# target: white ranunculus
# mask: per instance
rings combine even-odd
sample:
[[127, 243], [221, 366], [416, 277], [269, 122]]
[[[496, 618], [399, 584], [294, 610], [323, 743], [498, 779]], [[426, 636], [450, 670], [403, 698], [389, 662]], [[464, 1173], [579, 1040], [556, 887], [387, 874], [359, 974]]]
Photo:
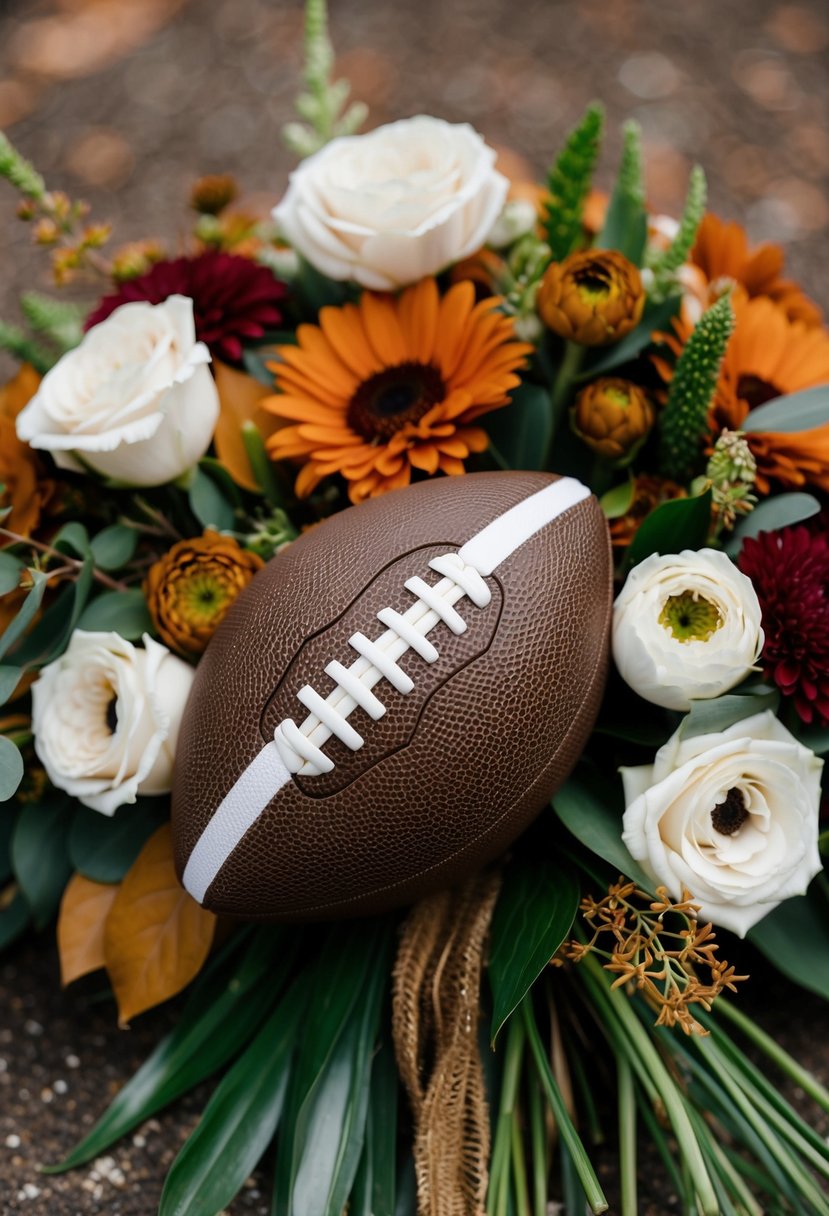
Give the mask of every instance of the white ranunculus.
[[32, 689], [32, 727], [36, 752], [52, 784], [106, 815], [112, 815], [121, 804], [134, 803], [138, 794], [161, 794], [171, 790], [174, 755], [181, 721], [194, 673], [191, 667], [145, 634], [143, 649], [137, 648], [116, 633], [75, 631], [63, 656], [44, 667]]
[[657, 752], [654, 765], [622, 769], [626, 803], [623, 838], [628, 850], [656, 882], [665, 886], [676, 900], [686, 888], [701, 907], [700, 917], [742, 935], [785, 899], [802, 894], [822, 867], [817, 844], [822, 762], [796, 739], [769, 710], [738, 722], [723, 732], [682, 740], [681, 729]]
[[337, 138], [299, 165], [291, 176], [288, 191], [273, 213], [283, 235], [312, 266], [334, 280], [353, 280], [372, 290], [393, 290], [433, 274], [478, 250], [486, 241], [506, 198], [509, 183], [494, 167], [496, 154], [472, 127], [420, 115], [382, 126], [367, 134]]
[[628, 685], [643, 698], [669, 709], [687, 710], [695, 699], [711, 699], [734, 687], [752, 671], [762, 649], [761, 609], [751, 581], [720, 551], [707, 549], [684, 551], [677, 555], [651, 555], [631, 571], [613, 607], [613, 655], [617, 668]]
[[209, 447], [219, 414], [218, 394], [209, 369], [210, 356], [205, 344], [196, 341], [192, 299], [174, 295], [158, 305], [135, 301], [120, 306], [109, 317], [89, 330], [78, 347], [66, 353], [44, 377], [37, 393], [17, 417], [17, 435], [33, 447], [50, 451], [59, 466], [79, 471], [86, 467], [118, 482], [139, 486], [159, 485], [175, 480], [193, 467]]

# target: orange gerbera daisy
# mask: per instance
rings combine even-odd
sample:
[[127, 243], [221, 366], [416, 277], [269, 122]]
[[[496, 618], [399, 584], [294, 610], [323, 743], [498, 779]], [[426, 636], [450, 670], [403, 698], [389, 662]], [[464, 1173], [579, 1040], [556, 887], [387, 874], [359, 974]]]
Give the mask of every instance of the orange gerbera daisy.
[[[792, 321], [768, 298], [747, 299], [741, 292], [734, 300], [736, 326], [725, 353], [710, 414], [712, 440], [724, 429], [740, 430], [753, 409], [773, 399], [829, 382], [829, 332], [822, 327], [809, 327], [802, 321]], [[829, 418], [824, 425], [798, 432], [749, 432], [745, 435], [757, 462], [757, 486], [761, 493], [768, 493], [770, 480], [790, 489], [809, 483], [829, 492]], [[667, 344], [678, 356], [693, 327], [685, 320], [675, 321], [676, 336], [666, 337]], [[653, 360], [665, 380], [673, 373], [662, 358]]]
[[701, 221], [690, 261], [701, 270], [709, 286], [715, 288], [715, 296], [721, 294], [723, 283], [731, 281], [741, 285], [750, 297], [767, 297], [780, 307], [790, 320], [798, 320], [809, 326], [820, 326], [822, 319], [821, 310], [796, 284], [783, 278], [784, 255], [780, 245], [765, 243], [751, 250], [745, 229], [736, 223], [723, 221], [710, 212]]
[[280, 394], [261, 401], [265, 409], [294, 423], [269, 436], [266, 444], [273, 459], [289, 458], [303, 461], [296, 483], [297, 495], [306, 496], [329, 474], [340, 473], [347, 479], [349, 496], [354, 503], [409, 484], [413, 468], [429, 473], [463, 474], [465, 458], [488, 447], [485, 430], [471, 424], [481, 415], [506, 404], [519, 379], [516, 373], [533, 347], [515, 340], [512, 320], [498, 311], [498, 296], [476, 303], [472, 282], [457, 283], [441, 299], [435, 280], [430, 277], [396, 296], [366, 292], [356, 304], [321, 309], [318, 326], [304, 324], [297, 329], [298, 346], [279, 347], [280, 362], [272, 365]]

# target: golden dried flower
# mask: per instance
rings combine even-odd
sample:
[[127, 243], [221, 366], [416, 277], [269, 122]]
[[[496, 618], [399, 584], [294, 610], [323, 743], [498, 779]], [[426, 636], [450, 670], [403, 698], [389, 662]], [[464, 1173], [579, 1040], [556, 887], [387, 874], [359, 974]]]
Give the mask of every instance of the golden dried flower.
[[583, 389], [577, 398], [573, 414], [573, 422], [577, 434], [593, 451], [606, 460], [620, 461], [631, 457], [647, 436], [655, 420], [655, 410], [651, 399], [641, 387], [624, 379], [608, 377], [598, 379]]
[[165, 256], [164, 248], [158, 240], [150, 238], [125, 244], [115, 251], [111, 266], [112, 277], [117, 282], [124, 282], [136, 278], [145, 273], [157, 262], [162, 260]]
[[200, 214], [217, 215], [227, 207], [238, 196], [238, 188], [235, 180], [231, 174], [217, 174], [203, 176], [196, 181], [191, 191], [190, 204], [193, 209]]
[[560, 262], [554, 262], [547, 269], [541, 282], [537, 299], [538, 311], [545, 325], [561, 337], [584, 346], [606, 345], [618, 341], [633, 329], [640, 321], [645, 301], [645, 294], [639, 270], [621, 254], [612, 250], [584, 250], [572, 254]]
[[144, 587], [150, 613], [158, 633], [164, 643], [186, 657], [201, 654], [234, 600], [264, 564], [259, 556], [244, 549], [234, 540], [207, 529], [202, 537], [179, 541], [149, 570]]

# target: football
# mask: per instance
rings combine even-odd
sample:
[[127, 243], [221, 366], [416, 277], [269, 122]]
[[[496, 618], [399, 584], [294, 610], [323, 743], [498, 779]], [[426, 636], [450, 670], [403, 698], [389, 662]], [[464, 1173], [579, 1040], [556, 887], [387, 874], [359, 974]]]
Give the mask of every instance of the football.
[[208, 909], [245, 919], [299, 921], [378, 913], [457, 881], [500, 854], [541, 811], [574, 765], [590, 735], [606, 677], [613, 572], [607, 526], [597, 500], [577, 480], [542, 473], [498, 472], [432, 479], [340, 512], [280, 551], [239, 596], [209, 644], [197, 671], [177, 746], [173, 798], [176, 862], [184, 887]]

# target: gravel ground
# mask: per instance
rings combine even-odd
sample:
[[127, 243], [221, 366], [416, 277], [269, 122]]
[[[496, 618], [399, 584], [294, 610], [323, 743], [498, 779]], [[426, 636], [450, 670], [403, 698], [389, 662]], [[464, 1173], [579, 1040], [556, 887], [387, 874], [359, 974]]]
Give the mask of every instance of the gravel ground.
[[[650, 197], [654, 207], [675, 212], [680, 207], [689, 168], [697, 160], [706, 166], [714, 209], [745, 222], [755, 240], [777, 239], [787, 246], [791, 271], [824, 306], [829, 306], [829, 72], [829, 14], [824, 4], [701, 0], [682, 5], [653, 0], [524, 0], [431, 0], [385, 5], [376, 0], [331, 0], [339, 68], [370, 107], [374, 122], [423, 111], [473, 123], [493, 142], [524, 155], [533, 169], [542, 171], [564, 132], [594, 96], [607, 105], [610, 131], [604, 174], [609, 181], [622, 119], [632, 115], [642, 123], [648, 152]], [[303, 13], [293, 0], [0, 0], [0, 124], [53, 185], [90, 199], [96, 217], [114, 219], [119, 242], [156, 234], [174, 245], [187, 226], [186, 199], [191, 180], [204, 172], [233, 171], [253, 205], [275, 202], [293, 162], [278, 140], [297, 87]], [[174, 1006], [140, 1018], [131, 1032], [121, 1032], [95, 981], [62, 993], [50, 934], [17, 948], [0, 967], [0, 1212], [50, 1216], [153, 1216], [164, 1173], [203, 1106], [206, 1090], [183, 1101], [92, 1165], [60, 1179], [40, 1176], [36, 1166], [62, 1157], [176, 1016]], [[763, 1023], [829, 1082], [826, 1006], [769, 978], [756, 980], [748, 999]], [[27, 230], [15, 222], [11, 192], [0, 192], [0, 318], [13, 321], [20, 289], [49, 286], [42, 257], [29, 248]], [[267, 1195], [253, 1178], [230, 1212], [267, 1213]], [[648, 1216], [662, 1216], [676, 1207], [655, 1193], [647, 1205]]]

